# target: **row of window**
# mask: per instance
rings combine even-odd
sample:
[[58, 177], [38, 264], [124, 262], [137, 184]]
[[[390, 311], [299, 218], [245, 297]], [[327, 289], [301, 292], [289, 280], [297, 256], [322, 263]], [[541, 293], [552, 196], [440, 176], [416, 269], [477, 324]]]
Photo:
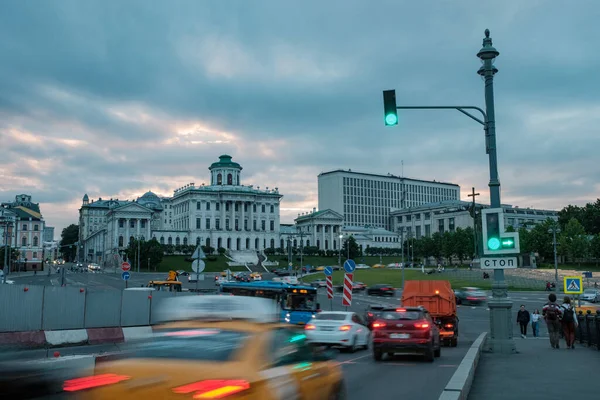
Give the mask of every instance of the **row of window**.
[[[26, 223], [22, 224], [22, 231], [28, 231], [28, 224], [24, 224]], [[34, 224], [33, 227], [34, 228], [33, 231], [39, 231], [39, 226], [38, 224]]]

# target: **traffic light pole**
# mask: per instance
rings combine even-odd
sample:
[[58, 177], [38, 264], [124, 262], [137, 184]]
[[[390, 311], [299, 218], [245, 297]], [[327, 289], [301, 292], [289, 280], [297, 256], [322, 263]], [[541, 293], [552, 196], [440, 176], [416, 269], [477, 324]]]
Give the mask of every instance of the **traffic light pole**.
[[[494, 92], [493, 87], [493, 79], [498, 70], [493, 64], [499, 53], [492, 45], [492, 41], [489, 30], [486, 29], [483, 41], [483, 46], [476, 56], [482, 60], [483, 66], [477, 71], [485, 80], [485, 95], [486, 111], [474, 106], [396, 106], [396, 109], [452, 109], [457, 110], [484, 126], [486, 151], [489, 159], [489, 174], [490, 202], [491, 208], [500, 208], [501, 204], [496, 145]], [[516, 349], [513, 337], [512, 320], [512, 302], [508, 297], [508, 286], [505, 281], [504, 269], [494, 269], [493, 293], [492, 300], [487, 303], [490, 309], [490, 324], [491, 334], [488, 343], [490, 352], [508, 354], [515, 353]], [[392, 101], [395, 102], [395, 96], [384, 93], [384, 108]], [[386, 108], [386, 125], [396, 125], [397, 121], [388, 120], [389, 112]], [[467, 111], [474, 110], [479, 112], [483, 117], [483, 121]]]

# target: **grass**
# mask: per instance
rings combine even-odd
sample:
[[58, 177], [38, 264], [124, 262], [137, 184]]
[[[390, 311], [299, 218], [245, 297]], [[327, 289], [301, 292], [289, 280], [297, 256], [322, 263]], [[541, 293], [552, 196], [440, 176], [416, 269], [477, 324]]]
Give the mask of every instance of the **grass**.
[[[158, 270], [160, 272], [167, 272], [171, 270], [182, 270], [192, 272], [191, 262], [185, 261], [186, 256], [174, 255], [165, 255], [162, 261], [159, 265]], [[229, 267], [227, 264], [228, 259], [223, 256], [217, 256], [217, 260], [214, 261], [204, 260], [206, 267], [204, 272], [220, 272], [229, 269], [232, 271], [248, 271], [244, 266], [238, 267]]]
[[[404, 269], [405, 280], [449, 280], [453, 288], [457, 288], [469, 286], [475, 286], [485, 290], [490, 290], [492, 283], [491, 279], [474, 278], [470, 279], [463, 277], [454, 276], [449, 272], [442, 275], [436, 274], [427, 275], [418, 270]], [[397, 288], [402, 286], [402, 270], [378, 269], [373, 270], [355, 270], [354, 277], [354, 281], [363, 282], [369, 286], [375, 284], [389, 284]], [[509, 284], [509, 290], [530, 291], [534, 290], [536, 291], [543, 290], [543, 286], [517, 286]], [[344, 271], [335, 271], [333, 275], [333, 281], [334, 285], [341, 285], [343, 280]], [[311, 282], [318, 279], [323, 279], [325, 275], [321, 272], [313, 275], [308, 276], [303, 279], [304, 282]]]
[[[338, 257], [303, 256], [302, 263], [304, 266], [308, 265], [317, 267], [320, 266], [333, 266], [338, 265]], [[358, 264], [363, 263], [371, 266], [380, 263], [380, 256], [366, 256], [356, 258], [355, 261]], [[400, 263], [402, 260], [400, 256], [385, 256], [381, 258], [382, 264], [387, 265], [391, 263]], [[281, 267], [288, 265], [288, 260], [287, 256], [270, 256], [268, 261], [279, 261]], [[298, 254], [294, 258], [294, 266], [300, 266], [300, 258]], [[345, 261], [346, 257], [342, 254], [341, 260], [342, 264]]]

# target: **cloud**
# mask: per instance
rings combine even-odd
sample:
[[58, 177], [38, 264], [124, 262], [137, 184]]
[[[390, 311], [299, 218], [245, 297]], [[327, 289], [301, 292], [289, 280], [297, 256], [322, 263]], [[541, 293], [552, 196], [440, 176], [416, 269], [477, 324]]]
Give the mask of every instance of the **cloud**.
[[270, 0], [219, 2], [184, 1], [149, 5], [144, 1], [97, 3], [66, 0], [30, 5], [26, 2], [4, 2], [0, 8], [0, 104], [0, 196], [4, 202], [25, 191], [41, 202], [46, 221], [60, 229], [75, 221], [82, 196], [134, 198], [150, 189], [164, 196], [185, 183], [209, 181], [208, 166], [225, 152], [243, 165], [243, 183], [279, 188], [283, 195], [282, 221], [287, 222], [318, 204], [316, 177], [322, 171], [341, 168], [446, 181], [459, 183], [464, 197], [472, 186], [481, 193], [480, 201], [487, 201], [489, 173], [482, 126], [456, 111], [401, 110], [399, 127], [383, 127], [381, 90], [395, 88], [399, 105], [484, 105], [484, 85], [476, 73], [484, 29], [489, 28], [500, 55], [496, 62], [495, 92], [498, 157], [503, 203], [557, 209], [569, 203], [581, 204], [598, 197], [600, 169], [597, 162], [600, 82], [596, 77], [600, 55], [590, 49], [600, 5], [591, 0], [577, 2], [577, 7], [545, 0], [491, 4], [472, 0], [457, 2], [412, 2], [382, 1], [376, 6], [356, 0], [293, 3]]

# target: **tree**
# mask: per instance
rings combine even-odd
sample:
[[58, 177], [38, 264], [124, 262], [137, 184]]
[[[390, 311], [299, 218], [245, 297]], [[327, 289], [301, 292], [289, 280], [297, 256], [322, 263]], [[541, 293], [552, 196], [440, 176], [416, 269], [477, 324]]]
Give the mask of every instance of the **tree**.
[[[350, 236], [344, 243], [342, 249], [342, 257], [348, 257], [349, 253], [349, 258], [355, 260], [353, 259], [357, 258], [361, 256], [361, 251], [354, 237]], [[348, 245], [350, 250], [348, 253]]]
[[137, 240], [132, 240], [126, 250], [127, 257], [132, 264], [132, 269], [137, 268], [138, 256], [138, 244], [139, 246], [139, 259], [140, 271], [145, 267], [151, 269], [156, 269], [163, 259], [164, 249], [154, 237], [151, 241]]
[[79, 226], [75, 224], [71, 224], [63, 229], [61, 235], [61, 239], [60, 244], [61, 248], [60, 252], [61, 252], [65, 261], [74, 261], [75, 259], [77, 249], [75, 244], [79, 239]]
[[5, 249], [8, 248], [8, 254], [9, 259], [6, 260], [10, 262], [15, 262], [18, 260], [20, 253], [18, 249], [19, 248], [14, 248], [10, 246], [4, 247], [6, 246], [2, 246], [1, 248], [0, 246], [0, 269], [2, 269], [4, 265], [4, 257]]
[[600, 259], [600, 233], [599, 233], [595, 235], [594, 235], [590, 243], [590, 255], [595, 258], [596, 264], [597, 267]]
[[574, 216], [566, 225], [560, 236], [560, 250], [561, 254], [566, 255], [573, 261], [577, 260], [580, 266], [581, 259], [587, 257], [589, 247], [589, 243], [583, 226]]
[[451, 260], [454, 253], [455, 248], [454, 241], [454, 235], [447, 231], [442, 234], [442, 241], [441, 239], [442, 244], [441, 251], [443, 256], [447, 262], [451, 264]]
[[457, 228], [453, 235], [454, 237], [454, 252], [461, 265], [465, 258], [474, 253], [473, 242], [474, 241], [473, 234], [473, 229], [469, 227], [465, 229]]

